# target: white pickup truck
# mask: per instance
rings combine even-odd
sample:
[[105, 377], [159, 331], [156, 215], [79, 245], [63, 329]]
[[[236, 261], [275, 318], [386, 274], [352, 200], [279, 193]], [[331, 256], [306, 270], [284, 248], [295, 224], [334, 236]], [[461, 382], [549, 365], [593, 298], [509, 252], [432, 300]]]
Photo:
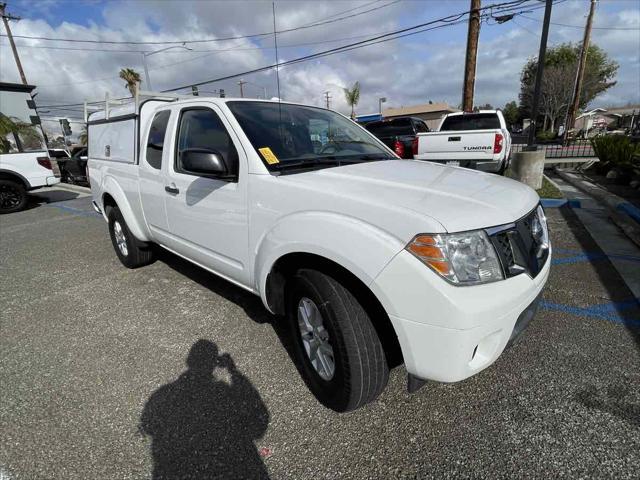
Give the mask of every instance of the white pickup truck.
[[484, 171], [503, 174], [509, 164], [511, 149], [511, 136], [501, 110], [481, 110], [475, 113], [458, 112], [449, 114], [444, 117], [437, 131], [417, 134], [417, 144], [414, 148], [414, 158], [418, 159], [474, 168]]
[[156, 244], [261, 297], [265, 307], [287, 326], [297, 367], [310, 389], [324, 405], [340, 412], [355, 409], [375, 399], [387, 384], [389, 369], [404, 361], [412, 392], [427, 380], [456, 383], [491, 365], [532, 319], [549, 273], [551, 251], [544, 212], [534, 191], [521, 183], [486, 173], [413, 160], [401, 160], [378, 139], [348, 118], [326, 109], [283, 102], [198, 97], [154, 98], [92, 114], [88, 123], [90, 181], [95, 209], [107, 220], [114, 250], [125, 267], [134, 268], [153, 262]]

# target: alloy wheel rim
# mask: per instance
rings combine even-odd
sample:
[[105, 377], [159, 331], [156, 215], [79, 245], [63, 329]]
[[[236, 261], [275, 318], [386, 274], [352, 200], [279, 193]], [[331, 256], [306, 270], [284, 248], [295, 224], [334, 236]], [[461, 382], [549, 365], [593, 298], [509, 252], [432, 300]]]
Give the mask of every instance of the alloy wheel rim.
[[18, 189], [10, 185], [2, 185], [0, 188], [0, 208], [4, 209], [8, 209], [13, 208], [19, 205], [21, 200], [21, 196]]
[[305, 351], [312, 365], [320, 377], [324, 380], [328, 381], [332, 379], [335, 374], [335, 358], [333, 349], [330, 340], [329, 333], [325, 327], [323, 318], [316, 304], [312, 300], [307, 297], [302, 297], [299, 302], [297, 315], [298, 319], [298, 324]]
[[128, 249], [124, 232], [121, 225], [118, 221], [115, 221], [113, 226], [116, 243], [118, 248], [122, 254], [122, 255], [127, 256], [128, 254]]

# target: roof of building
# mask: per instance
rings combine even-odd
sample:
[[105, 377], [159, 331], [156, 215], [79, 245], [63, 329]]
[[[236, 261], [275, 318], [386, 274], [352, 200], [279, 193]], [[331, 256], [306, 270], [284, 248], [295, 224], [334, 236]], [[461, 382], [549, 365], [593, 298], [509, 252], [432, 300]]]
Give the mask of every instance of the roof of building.
[[382, 113], [383, 117], [400, 116], [409, 116], [419, 114], [441, 112], [458, 112], [460, 110], [451, 106], [444, 102], [436, 102], [438, 103], [433, 103], [410, 106], [395, 108], [387, 108]]

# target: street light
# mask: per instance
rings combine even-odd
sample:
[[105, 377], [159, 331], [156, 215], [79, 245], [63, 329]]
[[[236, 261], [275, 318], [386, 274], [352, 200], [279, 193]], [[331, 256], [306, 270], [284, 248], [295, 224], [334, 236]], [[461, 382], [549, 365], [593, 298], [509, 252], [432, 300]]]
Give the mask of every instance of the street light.
[[378, 99], [379, 103], [379, 111], [382, 118], [382, 103], [386, 103], [387, 99], [386, 97], [382, 97]]
[[253, 82], [242, 80], [243, 83], [246, 83], [263, 89], [264, 98], [267, 99], [267, 91], [266, 87], [263, 86], [255, 83]]
[[145, 79], [150, 92], [153, 88], [152, 87], [148, 69], [147, 61], [147, 57], [161, 52], [167, 51], [171, 49], [177, 48], [192, 51], [192, 48], [188, 47], [184, 45], [176, 45], [168, 47], [158, 50], [147, 53], [148, 52], [142, 52], [145, 75]]

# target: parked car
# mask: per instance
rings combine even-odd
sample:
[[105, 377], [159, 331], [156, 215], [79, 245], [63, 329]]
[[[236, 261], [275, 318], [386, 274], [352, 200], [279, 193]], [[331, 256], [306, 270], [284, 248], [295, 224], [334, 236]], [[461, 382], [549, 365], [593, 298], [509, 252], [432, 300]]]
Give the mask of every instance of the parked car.
[[476, 113], [459, 112], [447, 114], [443, 119], [437, 131], [418, 134], [417, 151], [413, 158], [464, 166], [486, 171], [503, 174], [509, 164], [511, 149], [511, 136], [501, 110], [481, 110]]
[[398, 117], [385, 120], [370, 122], [364, 125], [366, 129], [372, 133], [396, 153], [400, 158], [411, 159], [414, 155], [414, 148], [416, 144], [417, 133], [425, 133], [430, 131], [427, 125], [422, 119], [413, 117]]
[[0, 82], [0, 213], [11, 213], [24, 209], [27, 204], [27, 192], [37, 188], [54, 185], [60, 182], [57, 166], [49, 157], [44, 137], [30, 92], [36, 87], [33, 86]]
[[409, 391], [414, 391], [426, 380], [456, 383], [490, 366], [525, 328], [535, 312], [549, 273], [551, 250], [544, 213], [535, 190], [513, 180], [483, 173], [425, 162], [398, 159], [384, 143], [348, 118], [326, 109], [283, 102], [200, 97], [171, 99], [143, 98], [138, 109], [133, 104], [95, 113], [89, 117], [89, 173], [94, 206], [106, 219], [116, 255], [125, 267], [134, 268], [152, 263], [156, 244], [256, 295], [290, 335], [292, 351], [302, 377], [321, 403], [337, 411], [353, 410], [375, 399], [385, 387], [395, 352], [400, 351], [408, 374]]

